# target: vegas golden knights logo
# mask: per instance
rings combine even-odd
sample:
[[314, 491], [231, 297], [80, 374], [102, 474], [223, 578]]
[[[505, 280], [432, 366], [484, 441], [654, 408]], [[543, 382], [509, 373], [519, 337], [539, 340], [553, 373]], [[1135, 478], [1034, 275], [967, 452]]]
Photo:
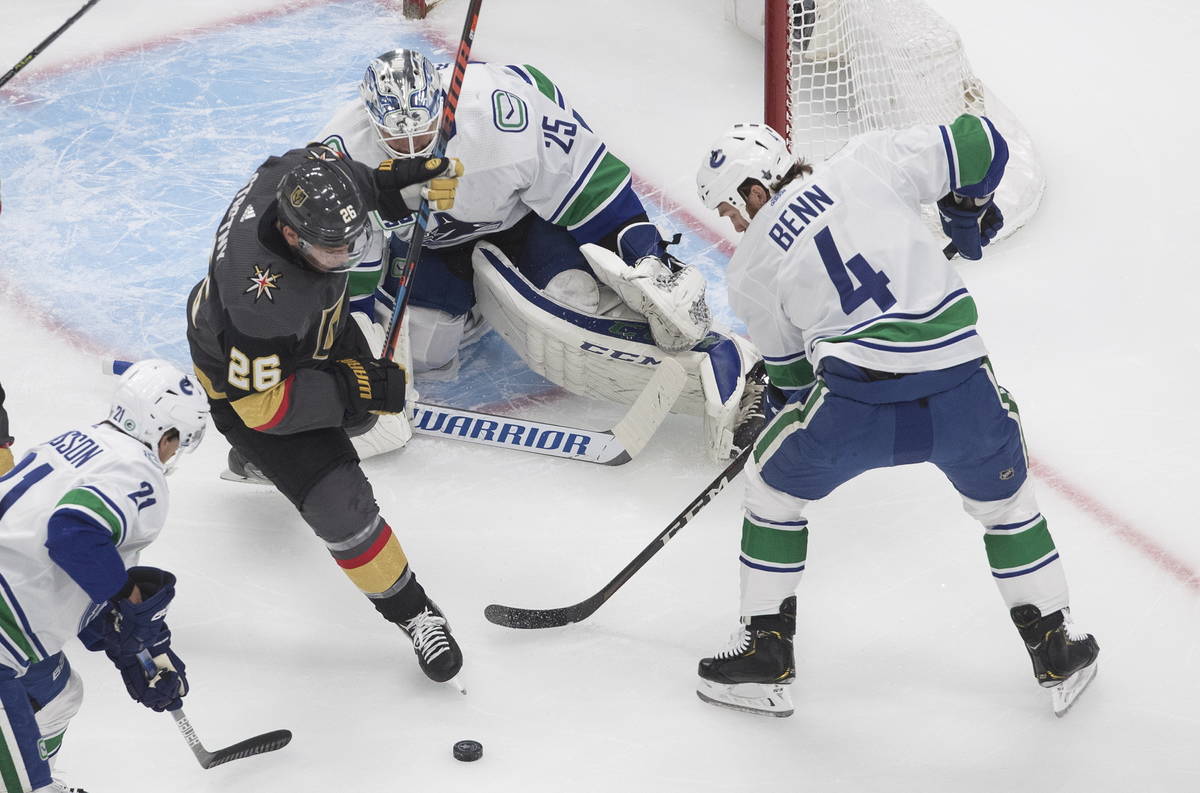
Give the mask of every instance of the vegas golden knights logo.
[[289, 203], [294, 207], [299, 208], [309, 197], [302, 187], [297, 186], [289, 196]]

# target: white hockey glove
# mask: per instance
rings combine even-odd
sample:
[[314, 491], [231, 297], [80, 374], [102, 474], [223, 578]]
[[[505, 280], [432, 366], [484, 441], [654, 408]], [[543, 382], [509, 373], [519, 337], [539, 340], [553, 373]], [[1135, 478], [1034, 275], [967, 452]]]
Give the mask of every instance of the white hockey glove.
[[706, 282], [702, 273], [691, 267], [685, 267], [673, 273], [667, 263], [654, 256], [644, 256], [632, 267], [610, 250], [594, 244], [585, 244], [580, 249], [598, 278], [617, 293], [629, 306], [647, 318], [656, 344], [666, 351], [678, 352], [690, 349], [706, 335], [712, 322], [705, 298]]

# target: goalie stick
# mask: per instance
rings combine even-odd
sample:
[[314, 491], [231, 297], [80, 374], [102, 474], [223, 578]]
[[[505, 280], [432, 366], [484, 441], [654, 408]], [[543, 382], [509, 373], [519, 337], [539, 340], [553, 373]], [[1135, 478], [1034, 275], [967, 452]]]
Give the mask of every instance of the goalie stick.
[[[170, 712], [180, 732], [191, 749], [202, 768], [207, 769], [232, 761], [277, 750], [287, 745], [293, 737], [289, 730], [277, 730], [252, 737], [216, 751], [209, 751], [205, 749], [190, 722], [181, 707]], [[146, 650], [141, 650], [137, 655], [149, 680], [153, 681], [161, 670]]]
[[[549, 609], [530, 609], [494, 604], [486, 606], [484, 614], [489, 621], [500, 626], [519, 629], [537, 629], [563, 626], [582, 621], [592, 614], [602, 605], [680, 531], [693, 518], [740, 473], [752, 453], [754, 441], [746, 445], [728, 465], [695, 499], [627, 565], [597, 593], [575, 605]], [[764, 381], [763, 365], [760, 361], [746, 377]]]
[[[667, 357], [658, 365], [646, 386], [621, 419], [609, 430], [591, 430], [428, 403], [417, 402], [414, 407], [413, 431], [420, 434], [611, 466], [626, 464], [641, 452], [675, 403], [686, 384], [688, 374], [676, 360]], [[106, 374], [121, 375], [131, 365], [131, 361], [104, 359], [101, 370]]]

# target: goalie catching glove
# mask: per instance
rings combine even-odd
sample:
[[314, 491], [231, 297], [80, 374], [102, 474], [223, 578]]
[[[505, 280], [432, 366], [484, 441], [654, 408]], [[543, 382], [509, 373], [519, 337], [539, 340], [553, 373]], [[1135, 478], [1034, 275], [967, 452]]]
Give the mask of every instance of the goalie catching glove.
[[665, 250], [667, 244], [652, 223], [635, 223], [621, 230], [617, 238], [617, 246], [620, 256], [605, 248], [592, 244], [583, 245], [580, 249], [598, 278], [617, 293], [626, 304], [647, 318], [656, 345], [669, 352], [680, 352], [690, 349], [705, 337], [711, 324], [711, 318], [705, 299], [706, 282], [702, 273], [667, 254]]
[[374, 170], [374, 181], [378, 193], [381, 214], [386, 220], [395, 221], [406, 217], [417, 208], [421, 199], [426, 199], [435, 210], [448, 210], [454, 206], [459, 177], [464, 173], [463, 164], [456, 158], [432, 157], [386, 159]]

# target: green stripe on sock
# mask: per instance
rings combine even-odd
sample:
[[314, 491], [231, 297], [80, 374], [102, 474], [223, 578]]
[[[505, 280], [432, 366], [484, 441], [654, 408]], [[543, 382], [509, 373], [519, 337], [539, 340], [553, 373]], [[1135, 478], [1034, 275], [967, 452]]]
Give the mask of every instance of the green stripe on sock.
[[988, 533], [983, 536], [989, 563], [994, 570], [1011, 570], [1027, 566], [1055, 551], [1055, 545], [1049, 532], [1046, 520], [1042, 519], [1028, 529], [1018, 533]]
[[557, 225], [564, 226], [569, 228], [583, 221], [611, 198], [630, 175], [630, 169], [625, 163], [611, 154], [606, 154], [579, 194], [564, 214], [556, 221]]
[[974, 325], [978, 319], [977, 309], [972, 297], [966, 296], [955, 302], [930, 319], [920, 322], [895, 321], [874, 324], [857, 333], [823, 339], [824, 342], [837, 343], [863, 339], [869, 339], [900, 343], [925, 342], [947, 337]]
[[60, 748], [65, 734], [65, 730], [56, 735], [42, 738], [39, 742], [39, 748], [42, 758], [47, 760], [56, 755]]
[[553, 101], [557, 101], [556, 96], [556, 89], [552, 81], [543, 73], [534, 67], [527, 64], [523, 67], [533, 78], [538, 89], [541, 93]]
[[766, 427], [755, 447], [754, 456], [756, 463], [761, 464], [764, 456], [770, 447], [779, 435], [795, 425], [804, 426], [822, 401], [826, 388], [823, 382], [818, 381], [804, 402], [788, 406]]
[[801, 388], [811, 385], [815, 378], [811, 363], [805, 357], [791, 362], [780, 364], [764, 362], [768, 378], [773, 385], [782, 388]]
[[119, 518], [104, 501], [91, 491], [83, 488], [77, 488], [70, 491], [60, 499], [57, 506], [77, 506], [88, 510], [95, 514], [107, 523], [113, 536], [114, 542], [119, 544], [122, 535], [121, 522]]
[[[0, 732], [0, 778], [3, 782], [5, 791], [9, 793], [21, 793], [24, 789], [21, 778], [14, 761], [14, 754], [9, 748], [2, 732]], [[16, 762], [21, 762], [19, 750], [16, 754]]]
[[754, 523], [748, 519], [744, 519], [742, 529], [741, 552], [751, 559], [778, 564], [799, 564], [806, 562], [808, 535], [808, 528], [791, 531], [765, 527]]
[[948, 128], [952, 138], [958, 161], [959, 185], [972, 185], [984, 180], [990, 167], [993, 154], [989, 135], [982, 121], [977, 117], [965, 114], [958, 117]]

